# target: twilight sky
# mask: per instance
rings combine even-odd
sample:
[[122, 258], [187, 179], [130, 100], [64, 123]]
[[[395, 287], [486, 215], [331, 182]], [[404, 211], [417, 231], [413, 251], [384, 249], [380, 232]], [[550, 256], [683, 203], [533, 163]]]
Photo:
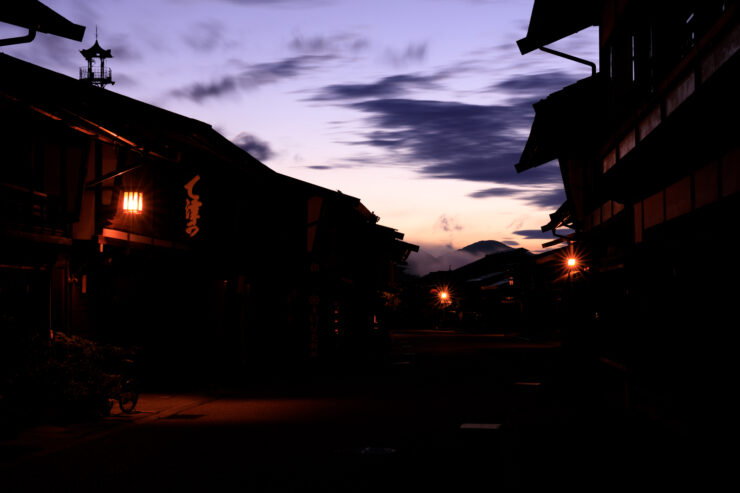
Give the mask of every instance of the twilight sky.
[[[111, 66], [116, 84], [108, 89], [211, 124], [214, 128], [278, 172], [360, 198], [365, 206], [380, 217], [380, 223], [405, 233], [405, 240], [420, 245], [423, 251], [437, 255], [480, 240], [496, 240], [538, 251], [545, 240], [539, 229], [565, 198], [557, 166], [553, 163], [518, 175], [515, 170], [533, 119], [532, 103], [591, 73], [587, 66], [540, 52], [520, 55], [515, 42], [526, 35], [533, 0], [42, 0], [47, 6], [87, 29], [82, 43], [39, 33], [32, 44], [3, 47], [5, 53], [76, 78], [84, 60], [78, 51], [93, 44], [97, 25], [99, 45], [112, 51]], [[550, 47], [598, 62], [597, 30], [593, 27]], [[24, 30], [2, 24], [0, 37], [25, 34]]]

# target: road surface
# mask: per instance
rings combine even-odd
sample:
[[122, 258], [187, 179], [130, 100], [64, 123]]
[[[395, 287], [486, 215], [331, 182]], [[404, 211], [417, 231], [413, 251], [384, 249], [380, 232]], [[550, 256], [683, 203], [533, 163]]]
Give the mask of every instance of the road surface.
[[49, 436], [76, 432], [75, 440], [52, 439], [12, 451], [6, 447], [0, 466], [5, 491], [361, 491], [472, 491], [520, 488], [587, 488], [594, 491], [610, 488], [663, 487], [695, 481], [696, 451], [687, 448], [680, 435], [642, 419], [627, 416], [610, 400], [603, 399], [609, 392], [594, 387], [594, 379], [563, 363], [562, 348], [555, 344], [539, 344], [495, 334], [466, 334], [439, 331], [413, 332], [394, 332], [392, 353], [380, 361], [294, 375], [288, 378], [185, 395], [164, 393], [143, 396], [135, 416], [116, 416], [82, 427], [51, 430]]

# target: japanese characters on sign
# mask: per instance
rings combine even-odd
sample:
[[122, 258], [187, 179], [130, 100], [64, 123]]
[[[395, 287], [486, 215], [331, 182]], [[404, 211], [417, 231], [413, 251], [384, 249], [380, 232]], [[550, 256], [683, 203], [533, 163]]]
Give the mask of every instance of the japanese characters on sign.
[[186, 226], [186, 232], [191, 238], [198, 234], [199, 230], [198, 222], [200, 218], [199, 211], [203, 204], [199, 199], [201, 195], [195, 194], [193, 190], [196, 184], [200, 179], [200, 175], [195, 175], [184, 187], [187, 193], [185, 208]]

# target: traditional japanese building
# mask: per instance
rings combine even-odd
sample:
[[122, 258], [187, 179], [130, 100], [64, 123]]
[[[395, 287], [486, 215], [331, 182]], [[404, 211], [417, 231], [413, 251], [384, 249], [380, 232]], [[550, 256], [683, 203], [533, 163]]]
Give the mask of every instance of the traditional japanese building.
[[[535, 1], [527, 36], [517, 42], [523, 55], [591, 26], [599, 26], [599, 73], [562, 89], [534, 105], [536, 114], [529, 138], [516, 169], [521, 172], [557, 158], [568, 199], [543, 228], [556, 234], [554, 241], [569, 241], [582, 257], [573, 322], [586, 327], [600, 357], [635, 381], [635, 388], [663, 389], [647, 395], [675, 411], [685, 404], [682, 392], [691, 389], [695, 399], [709, 399], [705, 384], [730, 370], [729, 358], [714, 342], [732, 337], [727, 320], [736, 319], [738, 264], [734, 232], [739, 210], [740, 145], [738, 119], [740, 19], [737, 1]], [[567, 226], [576, 232], [558, 239], [558, 228]]]
[[380, 224], [358, 199], [276, 173], [215, 131], [210, 125], [103, 89], [83, 78], [79, 81], [0, 53], [0, 237], [0, 313], [6, 333], [42, 335], [62, 331], [108, 343], [140, 347], [149, 365], [165, 378], [206, 371], [227, 371], [268, 366], [278, 368], [349, 350], [359, 351], [379, 327], [378, 315], [383, 292], [392, 288], [396, 271], [417, 246], [401, 241], [404, 235]]

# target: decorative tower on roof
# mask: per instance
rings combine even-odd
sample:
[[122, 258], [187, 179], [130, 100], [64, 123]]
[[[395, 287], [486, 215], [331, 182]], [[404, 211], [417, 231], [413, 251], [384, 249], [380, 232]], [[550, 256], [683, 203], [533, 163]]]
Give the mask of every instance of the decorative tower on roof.
[[87, 61], [87, 67], [80, 67], [80, 80], [86, 80], [91, 84], [100, 87], [104, 87], [108, 84], [113, 84], [111, 69], [105, 66], [105, 59], [112, 58], [111, 51], [103, 49], [98, 43], [97, 36], [97, 27], [96, 30], [96, 41], [92, 47], [80, 51], [83, 56]]

